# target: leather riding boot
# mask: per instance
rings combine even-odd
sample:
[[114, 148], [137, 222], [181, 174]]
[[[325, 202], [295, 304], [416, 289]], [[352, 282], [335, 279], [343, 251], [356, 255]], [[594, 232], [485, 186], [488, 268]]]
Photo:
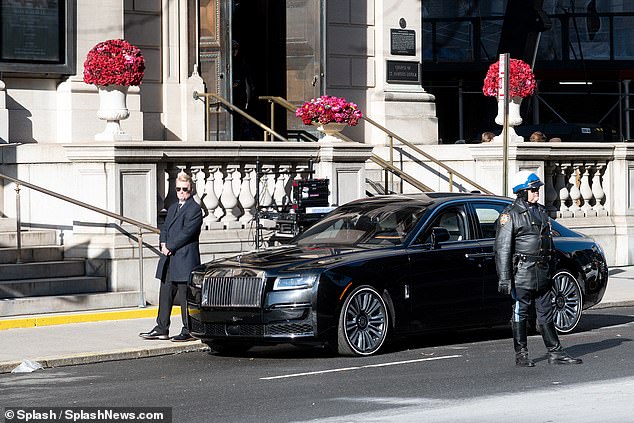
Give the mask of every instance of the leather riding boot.
[[512, 328], [514, 344], [515, 356], [516, 365], [522, 367], [533, 367], [535, 366], [534, 362], [530, 359], [528, 355], [527, 342], [527, 325], [525, 320], [520, 322], [512, 322]]
[[545, 325], [540, 325], [541, 332], [544, 342], [544, 343], [548, 350], [549, 356], [548, 360], [549, 364], [581, 364], [583, 360], [571, 357], [563, 348], [560, 344], [556, 329], [553, 322], [551, 322]]

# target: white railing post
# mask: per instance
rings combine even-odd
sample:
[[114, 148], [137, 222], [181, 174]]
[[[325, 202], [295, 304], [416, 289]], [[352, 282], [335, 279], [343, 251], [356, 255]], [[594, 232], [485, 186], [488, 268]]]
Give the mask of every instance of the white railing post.
[[227, 223], [236, 222], [238, 219], [236, 208], [238, 204], [238, 199], [235, 193], [233, 185], [233, 176], [237, 169], [233, 166], [226, 166], [223, 188], [220, 198], [220, 201], [225, 211], [225, 214], [220, 221]]
[[595, 171], [592, 180], [592, 190], [595, 202], [593, 209], [597, 216], [601, 217], [603, 216], [607, 216], [608, 212], [605, 208], [603, 204], [606, 195], [602, 185], [602, 180], [601, 175], [602, 171], [606, 166], [602, 164], [595, 164]]
[[558, 163], [559, 171], [557, 178], [557, 186], [559, 189], [559, 194], [560, 206], [558, 214], [558, 217], [571, 217], [572, 215], [566, 203], [570, 199], [570, 195], [569, 190], [567, 184], [567, 169], [569, 169], [569, 165], [562, 163]]
[[243, 223], [247, 224], [253, 220], [254, 216], [256, 201], [255, 197], [251, 189], [251, 176], [253, 172], [253, 165], [244, 165], [241, 170], [242, 176], [242, 180], [240, 192], [238, 199], [244, 211], [243, 215], [238, 219]]
[[590, 186], [589, 169], [590, 166], [584, 163], [583, 168], [583, 173], [580, 179], [580, 193], [583, 199], [583, 204], [580, 209], [585, 217], [589, 217], [596, 216], [596, 213], [592, 210], [591, 202], [593, 198], [593, 194], [592, 190]]
[[572, 168], [573, 170], [570, 175], [569, 182], [571, 186], [569, 191], [570, 195], [570, 198], [572, 202], [568, 210], [572, 213], [572, 217], [579, 217], [584, 215], [581, 212], [581, 208], [579, 204], [581, 201], [581, 193], [577, 184], [578, 173], [580, 165], [578, 164], [572, 164]]

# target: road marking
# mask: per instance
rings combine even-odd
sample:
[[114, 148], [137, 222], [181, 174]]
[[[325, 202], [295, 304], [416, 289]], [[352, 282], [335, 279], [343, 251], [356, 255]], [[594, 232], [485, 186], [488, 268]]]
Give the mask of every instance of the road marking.
[[271, 380], [305, 376], [319, 375], [321, 374], [332, 373], [369, 368], [383, 367], [397, 365], [408, 364], [427, 361], [432, 361], [445, 359], [458, 358], [463, 356], [461, 355], [451, 355], [449, 356], [445, 356], [425, 358], [383, 363], [360, 366], [341, 368], [317, 371], [275, 376], [259, 378], [262, 380]]

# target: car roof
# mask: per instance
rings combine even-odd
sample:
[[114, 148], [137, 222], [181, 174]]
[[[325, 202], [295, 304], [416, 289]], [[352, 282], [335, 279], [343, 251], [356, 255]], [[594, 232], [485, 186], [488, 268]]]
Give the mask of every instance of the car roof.
[[417, 203], [421, 206], [427, 207], [432, 206], [436, 206], [448, 201], [461, 199], [468, 200], [502, 200], [506, 202], [513, 201], [508, 197], [483, 194], [479, 192], [427, 192], [423, 193], [401, 194], [379, 195], [360, 199], [353, 201], [347, 204], [356, 205], [379, 203]]

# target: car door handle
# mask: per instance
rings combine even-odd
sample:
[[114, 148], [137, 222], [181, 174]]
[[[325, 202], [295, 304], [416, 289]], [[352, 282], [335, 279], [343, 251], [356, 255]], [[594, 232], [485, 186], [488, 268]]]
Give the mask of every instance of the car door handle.
[[494, 253], [490, 253], [486, 252], [488, 253], [465, 253], [465, 257], [468, 259], [487, 258], [492, 258], [494, 257]]

